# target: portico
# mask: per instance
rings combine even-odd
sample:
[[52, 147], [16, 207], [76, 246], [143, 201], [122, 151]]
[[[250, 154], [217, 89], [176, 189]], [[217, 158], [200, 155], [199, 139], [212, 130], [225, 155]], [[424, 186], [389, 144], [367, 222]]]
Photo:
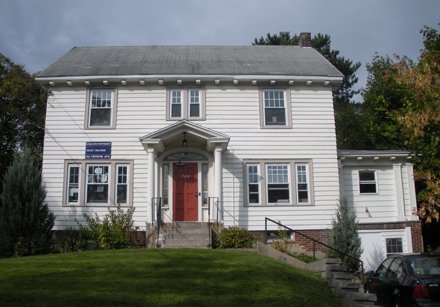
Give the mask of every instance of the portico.
[[162, 215], [165, 222], [182, 221], [187, 222], [191, 221], [204, 222], [214, 218], [214, 210], [209, 211], [210, 200], [215, 199], [221, 213], [222, 195], [222, 156], [229, 143], [229, 137], [226, 135], [200, 125], [184, 120], [175, 123], [141, 137], [140, 141], [147, 152], [148, 166], [148, 185], [147, 189], [150, 201], [148, 207], [151, 213], [151, 219], [147, 222], [153, 222], [153, 214], [156, 209], [152, 199], [160, 197], [162, 205]]

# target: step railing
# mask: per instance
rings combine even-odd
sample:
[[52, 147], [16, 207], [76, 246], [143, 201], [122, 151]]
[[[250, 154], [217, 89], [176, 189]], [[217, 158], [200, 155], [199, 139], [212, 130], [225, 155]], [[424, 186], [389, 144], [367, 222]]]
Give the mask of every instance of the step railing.
[[354, 257], [335, 248], [317, 240], [300, 232], [282, 224], [267, 217], [265, 217], [265, 224], [264, 241], [266, 245], [268, 241], [268, 221], [272, 222], [273, 223], [290, 231], [296, 235], [299, 235], [313, 242], [313, 260], [316, 260], [316, 246], [317, 244], [325, 247], [331, 250], [340, 256], [347, 257], [359, 264], [361, 269], [360, 271], [362, 280], [364, 280], [364, 266], [363, 261]]
[[159, 244], [159, 241], [160, 229], [163, 223], [162, 210], [162, 197], [153, 197], [152, 200], [152, 218], [153, 226], [155, 223], [156, 227], [156, 246], [160, 245]]

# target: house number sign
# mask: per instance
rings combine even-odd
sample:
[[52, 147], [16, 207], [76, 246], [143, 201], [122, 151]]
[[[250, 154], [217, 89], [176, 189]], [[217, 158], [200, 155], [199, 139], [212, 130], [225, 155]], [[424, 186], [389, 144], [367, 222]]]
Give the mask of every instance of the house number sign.
[[181, 179], [187, 179], [191, 178], [191, 175], [189, 174], [182, 174], [181, 177]]

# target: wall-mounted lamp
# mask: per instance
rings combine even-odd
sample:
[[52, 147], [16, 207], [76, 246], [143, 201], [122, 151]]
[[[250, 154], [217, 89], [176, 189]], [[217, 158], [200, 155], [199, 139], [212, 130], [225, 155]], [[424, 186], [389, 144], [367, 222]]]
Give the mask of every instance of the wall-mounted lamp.
[[188, 143], [186, 139], [186, 132], [183, 132], [183, 134], [182, 147], [187, 147]]

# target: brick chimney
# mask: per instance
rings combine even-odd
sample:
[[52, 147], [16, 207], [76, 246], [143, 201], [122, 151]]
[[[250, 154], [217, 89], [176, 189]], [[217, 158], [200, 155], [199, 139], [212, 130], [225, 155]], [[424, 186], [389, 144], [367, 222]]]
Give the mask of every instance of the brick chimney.
[[309, 32], [301, 32], [299, 36], [299, 41], [298, 45], [301, 47], [312, 47], [311, 44], [311, 33]]

